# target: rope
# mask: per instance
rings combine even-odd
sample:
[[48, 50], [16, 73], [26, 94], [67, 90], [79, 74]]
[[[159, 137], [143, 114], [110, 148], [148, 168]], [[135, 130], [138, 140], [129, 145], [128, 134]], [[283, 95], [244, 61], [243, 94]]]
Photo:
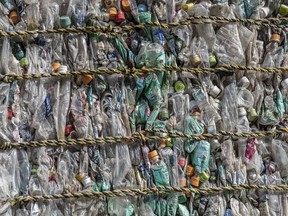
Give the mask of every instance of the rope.
[[121, 136], [98, 138], [82, 138], [78, 139], [56, 140], [47, 140], [26, 142], [22, 142], [16, 143], [6, 142], [0, 146], [0, 151], [5, 151], [13, 148], [36, 147], [43, 147], [47, 146], [52, 147], [66, 147], [82, 145], [82, 146], [93, 145], [104, 145], [108, 143], [113, 144], [122, 144], [124, 143], [129, 145], [134, 144], [136, 140], [141, 140], [145, 142], [147, 140], [158, 140], [162, 138], [161, 136], [153, 135], [147, 135], [147, 133], [167, 133], [169, 137], [174, 138], [180, 138], [200, 140], [205, 140], [213, 138], [218, 138], [222, 136], [229, 136], [239, 138], [264, 137], [278, 135], [276, 134], [288, 133], [288, 128], [281, 128], [281, 129], [270, 131], [261, 131], [241, 133], [236, 132], [220, 131], [216, 133], [210, 134], [211, 133], [203, 134], [189, 135], [179, 132], [163, 130], [146, 130], [139, 133], [135, 133], [129, 137]]
[[278, 191], [283, 192], [288, 190], [288, 185], [252, 185], [245, 184], [241, 185], [237, 185], [221, 187], [201, 188], [183, 188], [179, 187], [163, 186], [155, 188], [149, 188], [141, 190], [139, 189], [125, 189], [109, 191], [98, 192], [94, 191], [87, 191], [77, 192], [73, 193], [69, 192], [58, 194], [51, 195], [31, 196], [19, 196], [9, 200], [5, 200], [1, 203], [9, 202], [12, 206], [19, 203], [28, 202], [32, 201], [35, 202], [42, 200], [66, 199], [75, 198], [89, 198], [91, 199], [101, 197], [116, 197], [135, 196], [151, 194], [170, 193], [177, 192], [192, 193], [201, 194], [205, 195], [218, 193], [223, 192], [230, 192], [246, 190], [253, 189], [259, 189], [273, 191]]
[[142, 29], [146, 27], [160, 27], [166, 29], [178, 27], [184, 25], [188, 25], [195, 24], [193, 25], [201, 24], [199, 25], [206, 24], [222, 24], [237, 23], [241, 23], [252, 24], [265, 27], [280, 28], [286, 28], [288, 25], [277, 25], [269, 23], [271, 22], [284, 22], [288, 21], [288, 18], [276, 18], [254, 19], [246, 19], [232, 18], [209, 16], [196, 16], [192, 17], [189, 17], [178, 22], [170, 23], [166, 23], [152, 22], [135, 25], [117, 26], [99, 26], [95, 27], [95, 26], [64, 28], [49, 30], [38, 30], [16, 31], [11, 32], [0, 30], [0, 36], [15, 36], [19, 35], [21, 36], [37, 34], [45, 34], [68, 33], [87, 33], [98, 32], [107, 33], [111, 35], [117, 35], [117, 33], [122, 32], [130, 31], [136, 29]]
[[3, 77], [0, 81], [7, 82], [5, 83], [10, 83], [16, 80], [20, 80], [40, 78], [60, 77], [69, 76], [85, 75], [89, 74], [93, 75], [102, 74], [119, 74], [136, 76], [137, 75], [142, 76], [148, 73], [151, 73], [157, 71], [174, 71], [183, 72], [183, 71], [191, 73], [207, 73], [226, 72], [230, 72], [233, 70], [252, 70], [257, 72], [270, 73], [283, 73], [288, 72], [288, 67], [272, 67], [262, 68], [250, 66], [230, 65], [226, 65], [215, 68], [187, 68], [175, 66], [169, 66], [153, 68], [136, 69], [136, 68], [129, 69], [125, 68], [121, 69], [109, 68], [90, 70], [72, 71], [63, 73], [46, 73], [24, 74], [20, 75], [16, 74], [8, 74]]
[[97, 32], [106, 33], [112, 36], [116, 36], [117, 34], [118, 33], [114, 32], [116, 28], [112, 26], [105, 27], [105, 26], [96, 27], [94, 26], [88, 26], [86, 27], [64, 28], [49, 30], [37, 30], [17, 31], [6, 31], [0, 30], [0, 36], [11, 36], [9, 37], [18, 36], [24, 36], [38, 34], [48, 34], [67, 33], [90, 33]]

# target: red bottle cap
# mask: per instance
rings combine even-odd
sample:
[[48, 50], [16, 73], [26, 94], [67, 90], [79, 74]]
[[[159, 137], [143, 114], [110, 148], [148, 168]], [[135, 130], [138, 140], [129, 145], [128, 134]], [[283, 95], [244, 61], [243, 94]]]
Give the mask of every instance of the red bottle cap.
[[8, 119], [11, 120], [14, 116], [14, 114], [11, 108], [8, 108]]
[[125, 22], [125, 14], [121, 11], [119, 11], [116, 16], [116, 23], [120, 23], [119, 24], [123, 22], [124, 20]]
[[65, 136], [68, 136], [73, 130], [74, 132], [74, 128], [73, 125], [67, 125], [65, 128]]

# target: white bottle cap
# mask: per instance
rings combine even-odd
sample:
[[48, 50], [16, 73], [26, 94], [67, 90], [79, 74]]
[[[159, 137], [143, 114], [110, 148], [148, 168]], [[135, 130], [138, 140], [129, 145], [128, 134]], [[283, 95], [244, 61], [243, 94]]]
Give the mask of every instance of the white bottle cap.
[[212, 87], [209, 93], [212, 97], [216, 98], [221, 92], [221, 88], [220, 90], [216, 85]]
[[58, 72], [61, 73], [66, 73], [68, 71], [68, 67], [64, 65], [62, 65], [58, 68]]
[[250, 82], [248, 78], [244, 76], [245, 77], [243, 77], [239, 80], [238, 85], [239, 87], [248, 88], [250, 84]]

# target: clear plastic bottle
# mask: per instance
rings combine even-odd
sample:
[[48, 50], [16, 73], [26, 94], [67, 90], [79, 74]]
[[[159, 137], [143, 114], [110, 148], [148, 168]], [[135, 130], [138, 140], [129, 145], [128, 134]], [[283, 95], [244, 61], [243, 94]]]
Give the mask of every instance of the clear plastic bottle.
[[72, 12], [72, 20], [75, 27], [82, 27], [86, 26], [86, 10], [87, 4], [86, 0], [76, 0], [74, 5], [71, 6]]
[[151, 169], [153, 176], [154, 182], [156, 186], [168, 186], [170, 185], [169, 180], [169, 174], [167, 166], [164, 162], [165, 161], [160, 160], [160, 158], [157, 151], [155, 150], [150, 152], [149, 153], [149, 159], [151, 163]]

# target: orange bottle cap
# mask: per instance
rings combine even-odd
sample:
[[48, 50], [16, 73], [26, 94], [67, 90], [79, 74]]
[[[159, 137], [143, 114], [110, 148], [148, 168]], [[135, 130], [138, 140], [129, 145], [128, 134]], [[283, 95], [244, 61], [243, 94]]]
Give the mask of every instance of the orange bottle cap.
[[52, 67], [55, 72], [57, 72], [59, 68], [61, 65], [59, 62], [54, 62], [53, 64], [52, 62]]
[[191, 177], [190, 182], [191, 185], [195, 187], [199, 187], [200, 183], [199, 178], [197, 177]]
[[270, 41], [272, 42], [276, 42], [279, 43], [280, 41], [280, 35], [278, 34], [272, 34]]
[[17, 24], [20, 20], [19, 15], [18, 17], [17, 11], [12, 11], [9, 13], [9, 17], [13, 23], [13, 24]]
[[193, 175], [194, 171], [194, 169], [191, 165], [187, 165], [186, 168], [186, 175], [189, 176]]
[[114, 7], [110, 7], [112, 8], [109, 8], [107, 12], [109, 13], [109, 19], [113, 21], [116, 19], [117, 13], [118, 13], [116, 8]]
[[122, 0], [121, 3], [122, 7], [125, 12], [130, 12], [131, 10], [131, 4], [129, 0]]
[[88, 74], [89, 75], [83, 75], [82, 78], [82, 83], [86, 85], [90, 83], [93, 79], [93, 76]]
[[150, 151], [148, 154], [148, 158], [151, 160], [156, 157], [158, 156], [158, 154], [157, 150], [152, 150], [154, 151]]
[[186, 187], [187, 186], [187, 182], [186, 178], [181, 178], [180, 181], [180, 186], [182, 187]]

